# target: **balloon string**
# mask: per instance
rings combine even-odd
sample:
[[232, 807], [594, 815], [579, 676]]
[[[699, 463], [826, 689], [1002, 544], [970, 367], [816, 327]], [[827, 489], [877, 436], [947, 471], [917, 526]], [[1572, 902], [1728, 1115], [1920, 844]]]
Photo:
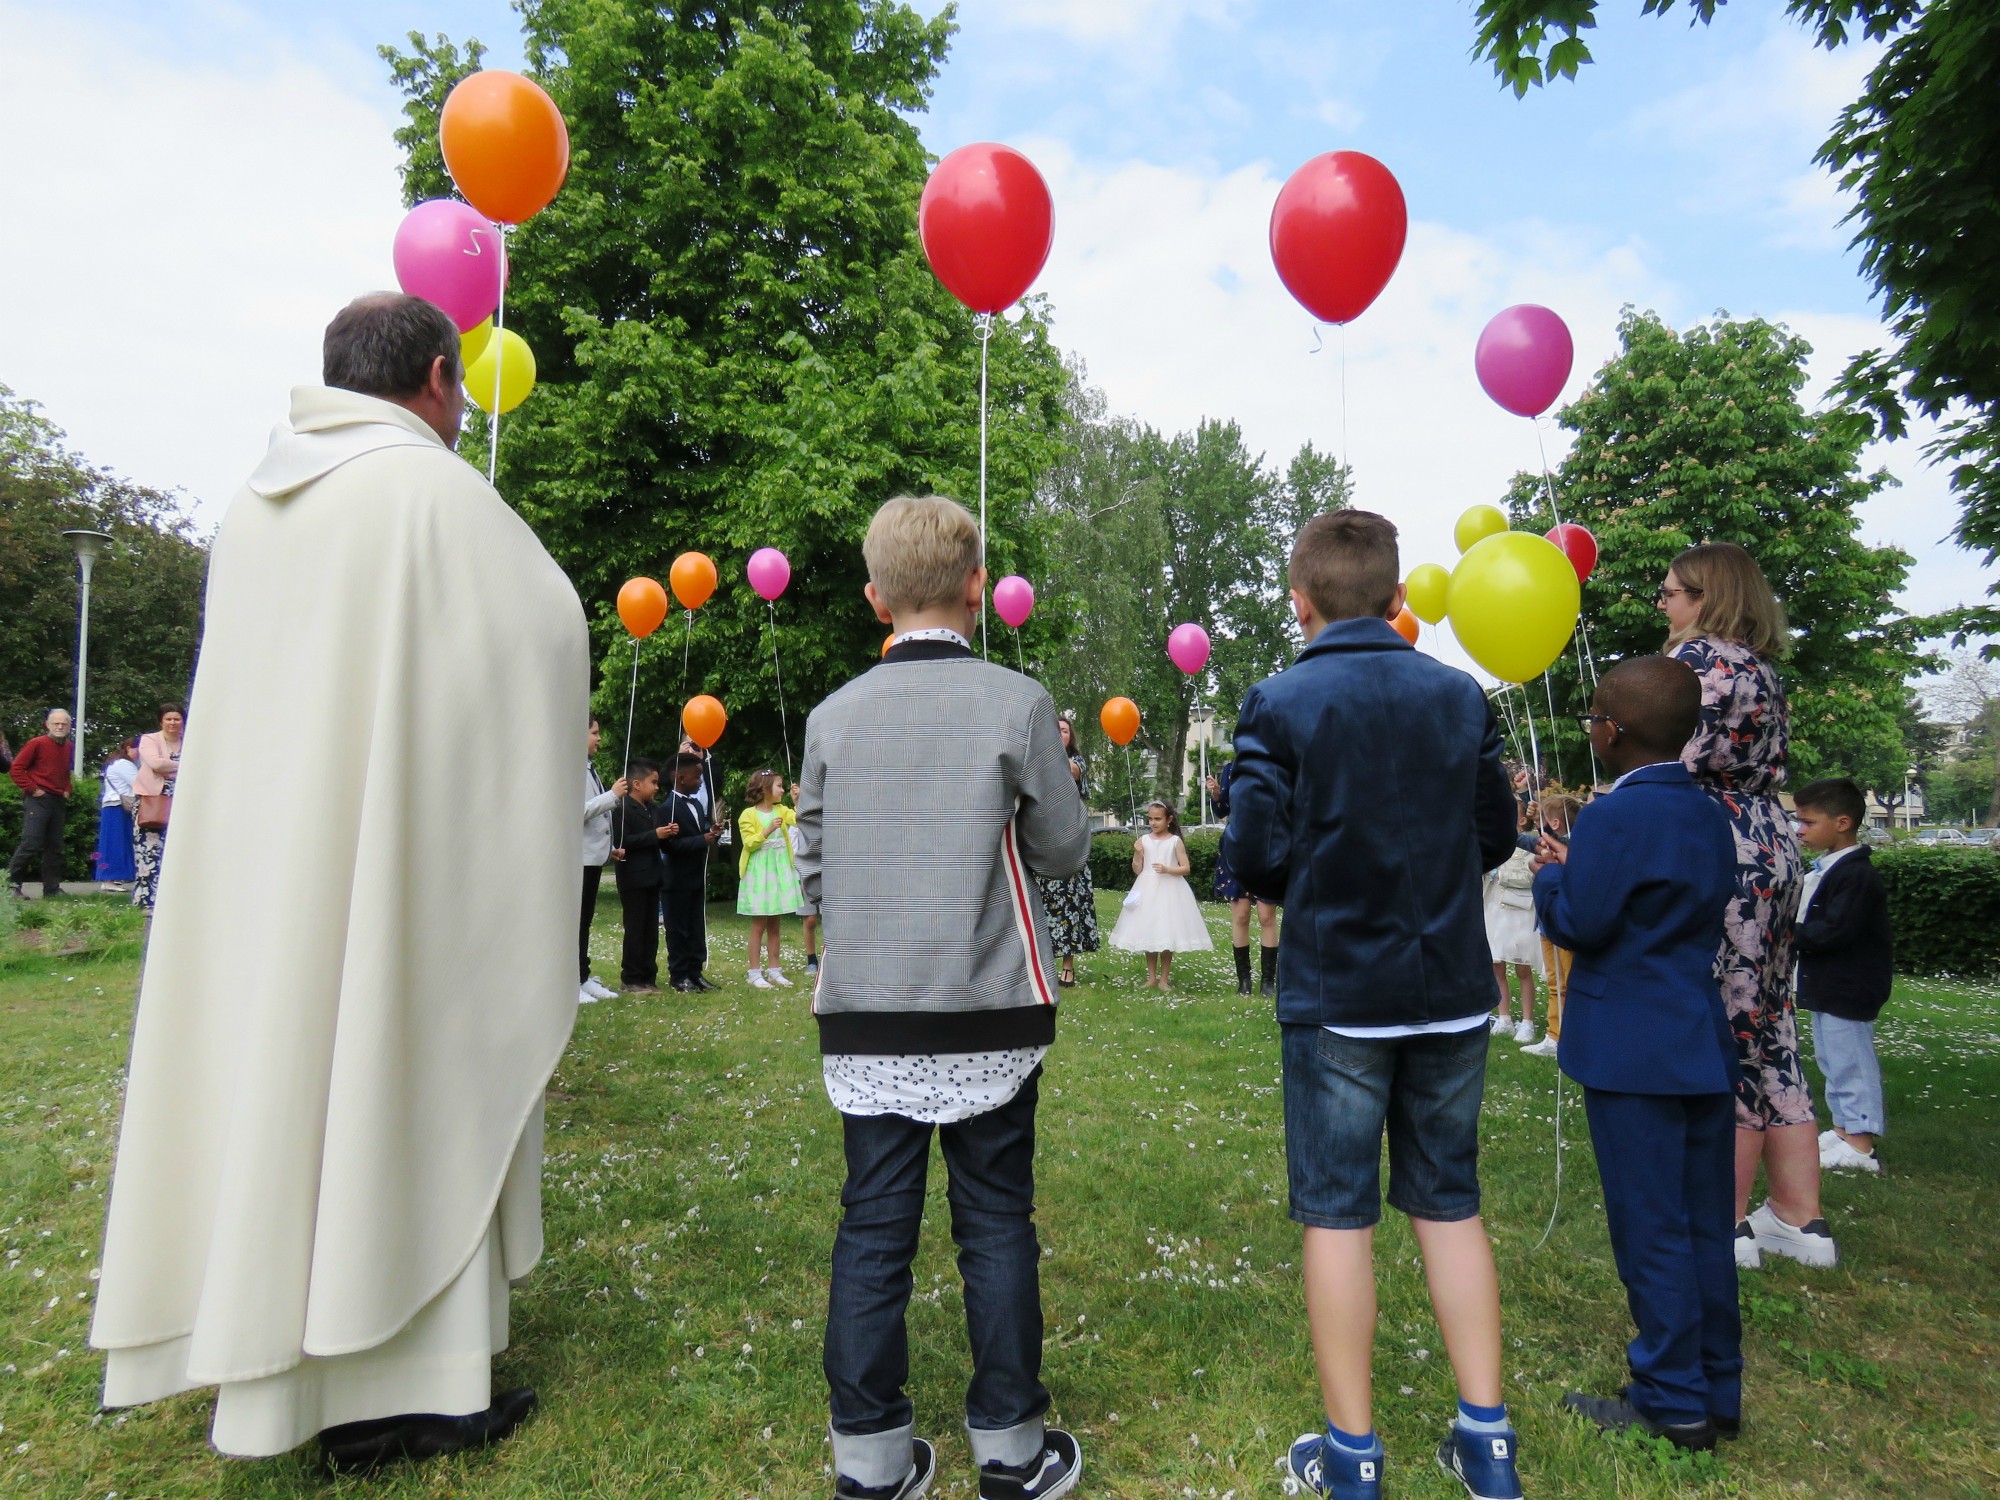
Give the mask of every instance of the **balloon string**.
[[1136, 786], [1132, 764], [1129, 742], [1123, 747], [1127, 771], [1128, 793], [1128, 805], [1133, 823], [1137, 823], [1136, 798]]
[[684, 644], [683, 676], [681, 692], [684, 702], [686, 702], [691, 651], [692, 624], [695, 612], [691, 608], [686, 611], [686, 630]]
[[[988, 403], [988, 350], [993, 330], [993, 315], [979, 314], [974, 323], [980, 343], [979, 440], [980, 561], [982, 569], [986, 567], [987, 539]], [[987, 659], [986, 600], [982, 591], [980, 622], [981, 651], [982, 659]]]
[[775, 602], [767, 600], [778, 702], [781, 716], [781, 732], [783, 736], [787, 770], [788, 783], [792, 780], [793, 767], [789, 744], [788, 719], [786, 713], [775, 623]]
[[500, 408], [505, 348], [503, 335], [505, 299], [509, 262], [506, 237], [510, 227], [503, 225], [500, 229], [500, 251], [502, 279], [493, 335], [495, 351], [493, 397], [490, 415], [489, 484], [497, 486], [497, 461], [501, 416]]
[[1558, 732], [1557, 716], [1553, 694], [1552, 678], [1546, 670], [1543, 676], [1546, 696], [1551, 720], [1552, 754], [1556, 775], [1556, 781], [1560, 784], [1564, 784], [1560, 754], [1560, 738]]
[[1340, 467], [1351, 475], [1351, 462], [1349, 450], [1347, 390], [1347, 327], [1343, 323], [1340, 327], [1340, 356], [1341, 442]]
[[1545, 445], [1539, 419], [1530, 419], [1536, 436], [1545, 486], [1549, 501], [1551, 514], [1557, 526], [1564, 524], [1560, 515], [1551, 473], [1547, 458]]
[[1562, 1130], [1562, 1112], [1563, 1102], [1562, 1075], [1559, 1070], [1556, 1075], [1555, 1090], [1556, 1104], [1554, 1118], [1555, 1148], [1555, 1183], [1550, 1215], [1542, 1235], [1531, 1249], [1530, 1254], [1541, 1249], [1550, 1237], [1557, 1221], [1561, 1198], [1563, 1175], [1564, 1140]]
[[[631, 690], [628, 706], [627, 728], [621, 774], [621, 779], [627, 780], [629, 796], [629, 776], [630, 756], [636, 707], [636, 693], [639, 671], [639, 660], [642, 638], [635, 636], [633, 640], [633, 654]], [[623, 848], [623, 831], [625, 811], [625, 798], [621, 796], [618, 800], [618, 827], [617, 846]]]
[[1023, 676], [1026, 676], [1021, 640], [1021, 633], [1018, 628], [1013, 631], [1017, 649], [1017, 668]]
[[1530, 747], [1531, 759], [1534, 776], [1534, 788], [1538, 793], [1542, 784], [1542, 767], [1540, 759], [1538, 739], [1533, 720], [1532, 704], [1528, 696], [1524, 685], [1516, 684], [1522, 689], [1524, 701], [1523, 707]]

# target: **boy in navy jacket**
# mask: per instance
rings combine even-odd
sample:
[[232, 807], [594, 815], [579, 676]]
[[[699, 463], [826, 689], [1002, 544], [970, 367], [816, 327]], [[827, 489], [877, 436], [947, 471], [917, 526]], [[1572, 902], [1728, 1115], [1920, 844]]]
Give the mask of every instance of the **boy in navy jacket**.
[[1606, 1430], [1638, 1429], [1688, 1449], [1709, 1449], [1740, 1426], [1742, 1356], [1733, 1232], [1735, 1051], [1714, 971], [1736, 869], [1733, 838], [1725, 815], [1696, 785], [1678, 755], [1699, 724], [1700, 682], [1691, 668], [1668, 657], [1624, 660], [1600, 681], [1587, 725], [1599, 761], [1620, 775], [1611, 792], [1581, 810], [1568, 847], [1546, 836], [1540, 846], [1534, 895], [1541, 926], [1551, 941], [1574, 952], [1558, 1054], [1561, 1070], [1582, 1086], [1615, 1260], [1639, 1335], [1627, 1346], [1632, 1381], [1619, 1396], [1566, 1395], [1564, 1404]]
[[1517, 808], [1501, 762], [1499, 728], [1484, 693], [1471, 677], [1411, 648], [1388, 622], [1403, 605], [1395, 527], [1378, 515], [1348, 509], [1318, 516], [1301, 529], [1290, 560], [1291, 598], [1307, 644], [1294, 666], [1250, 690], [1239, 717], [1224, 858], [1251, 896], [1285, 906], [1277, 985], [1291, 1216], [1304, 1225], [1305, 1292], [1328, 1427], [1299, 1438], [1287, 1458], [1292, 1475], [1312, 1492], [1366, 1500], [1380, 1494], [1383, 1450], [1372, 1429], [1371, 1386], [1376, 1303], [1372, 1253], [1384, 1128], [1392, 1167], [1387, 1201], [1412, 1219], [1457, 1382], [1460, 1409], [1436, 1456], [1480, 1500], [1520, 1497], [1513, 1433], [1502, 1398], [1500, 1299], [1492, 1254], [1479, 1214], [1478, 1125], [1495, 991], [1483, 917], [1480, 877], [1514, 853]]

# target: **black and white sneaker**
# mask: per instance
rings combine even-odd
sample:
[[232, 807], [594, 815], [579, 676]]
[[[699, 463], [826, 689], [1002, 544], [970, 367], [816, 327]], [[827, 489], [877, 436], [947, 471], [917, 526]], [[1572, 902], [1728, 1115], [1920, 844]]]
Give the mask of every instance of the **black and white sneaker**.
[[936, 1474], [935, 1450], [929, 1440], [912, 1438], [912, 1464], [908, 1473], [899, 1483], [878, 1487], [860, 1486], [844, 1476], [837, 1476], [834, 1493], [836, 1500], [918, 1500], [926, 1494]]
[[1080, 1447], [1074, 1436], [1060, 1429], [1047, 1428], [1044, 1435], [1044, 1450], [1039, 1457], [1020, 1467], [1010, 1467], [991, 1461], [980, 1468], [979, 1500], [1051, 1500], [1069, 1493], [1079, 1481], [1082, 1471]]

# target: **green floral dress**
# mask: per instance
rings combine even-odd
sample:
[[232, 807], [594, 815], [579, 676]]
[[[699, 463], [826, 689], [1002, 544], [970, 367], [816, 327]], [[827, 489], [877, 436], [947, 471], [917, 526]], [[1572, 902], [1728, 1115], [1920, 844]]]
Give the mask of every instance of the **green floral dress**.
[[737, 909], [741, 915], [764, 917], [796, 914], [804, 898], [795, 868], [788, 831], [795, 821], [792, 809], [781, 804], [773, 809], [747, 808], [738, 819], [742, 850], [739, 863], [740, 882]]

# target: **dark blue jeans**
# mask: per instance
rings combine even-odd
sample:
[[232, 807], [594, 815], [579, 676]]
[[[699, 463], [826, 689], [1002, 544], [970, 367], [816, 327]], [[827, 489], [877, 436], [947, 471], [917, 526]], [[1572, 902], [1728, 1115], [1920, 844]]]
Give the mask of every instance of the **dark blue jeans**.
[[1040, 1068], [1006, 1105], [963, 1121], [935, 1127], [900, 1116], [842, 1116], [847, 1173], [833, 1257], [823, 1366], [829, 1385], [836, 1473], [873, 1488], [898, 1482], [909, 1468], [914, 1409], [905, 1392], [909, 1363], [905, 1318], [923, 1213], [931, 1135], [937, 1133], [946, 1165], [952, 1236], [957, 1248], [974, 1372], [966, 1394], [966, 1423], [976, 1463], [1023, 1464], [1041, 1451], [1049, 1395], [1039, 1380], [1044, 1321], [1039, 1296], [1039, 1247], [1033, 1225], [1033, 1151]]

